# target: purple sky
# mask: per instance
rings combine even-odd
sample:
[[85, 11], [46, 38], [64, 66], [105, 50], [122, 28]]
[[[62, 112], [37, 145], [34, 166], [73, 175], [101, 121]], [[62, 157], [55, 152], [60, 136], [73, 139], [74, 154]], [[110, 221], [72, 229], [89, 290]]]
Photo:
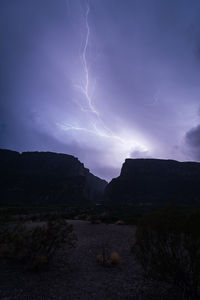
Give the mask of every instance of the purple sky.
[[167, 158], [181, 160], [200, 160], [200, 0], [119, 0], [44, 0], [1, 0], [0, 5], [0, 78], [1, 97], [0, 102], [0, 147], [20, 151], [52, 151], [71, 154], [79, 158], [94, 174], [107, 179], [118, 176], [122, 164], [127, 157], [144, 157]]

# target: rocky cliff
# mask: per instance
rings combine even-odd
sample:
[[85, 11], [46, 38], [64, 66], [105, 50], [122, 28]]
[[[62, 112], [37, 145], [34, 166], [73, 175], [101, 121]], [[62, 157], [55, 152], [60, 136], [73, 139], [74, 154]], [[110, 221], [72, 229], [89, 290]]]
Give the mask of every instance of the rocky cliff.
[[105, 196], [108, 203], [117, 204], [126, 204], [130, 205], [137, 204], [144, 205], [165, 204], [169, 203], [178, 204], [195, 204], [200, 203], [200, 163], [192, 162], [180, 162], [171, 160], [149, 159], [126, 159], [126, 160], [122, 167], [120, 176], [112, 180], [107, 186], [105, 190]]
[[51, 152], [25, 152], [21, 154], [13, 151], [0, 149], [0, 204], [34, 204], [38, 205], [59, 204], [66, 204], [75, 205], [93, 203], [98, 202], [102, 195], [107, 182], [91, 174], [78, 159], [70, 155], [53, 153]]

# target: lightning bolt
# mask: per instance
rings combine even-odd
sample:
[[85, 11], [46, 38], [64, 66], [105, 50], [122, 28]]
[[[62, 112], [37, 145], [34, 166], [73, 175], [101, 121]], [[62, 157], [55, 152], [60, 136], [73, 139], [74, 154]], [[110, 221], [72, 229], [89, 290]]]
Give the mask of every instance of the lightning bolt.
[[86, 31], [86, 36], [85, 43], [82, 56], [84, 66], [85, 76], [85, 85], [82, 89], [82, 91], [86, 98], [88, 102], [88, 105], [91, 111], [92, 112], [99, 116], [99, 114], [94, 107], [92, 103], [92, 100], [89, 93], [89, 71], [88, 67], [87, 58], [86, 59], [88, 45], [90, 34], [90, 29], [88, 21], [88, 16], [90, 11], [90, 7], [88, 3], [87, 4], [86, 13], [85, 17]]
[[70, 130], [86, 132], [94, 135], [104, 137], [108, 137], [106, 138], [110, 137], [110, 136], [100, 131], [99, 130], [94, 123], [93, 126], [94, 129], [88, 129], [84, 127], [81, 127], [77, 125], [74, 125], [66, 123], [62, 124], [58, 123], [56, 124], [62, 129], [66, 131], [70, 131]]
[[[88, 0], [86, 3], [86, 10], [84, 14], [85, 26], [85, 37], [83, 45], [83, 49], [81, 55], [81, 59], [83, 68], [84, 78], [83, 83], [79, 84], [75, 84], [74, 87], [80, 91], [87, 104], [86, 109], [79, 100], [75, 102], [80, 108], [82, 112], [92, 114], [93, 116], [91, 119], [92, 129], [89, 129], [75, 124], [63, 123], [61, 124], [57, 123], [57, 127], [58, 126], [65, 131], [74, 131], [83, 132], [94, 135], [98, 137], [102, 137], [104, 138], [111, 139], [116, 142], [118, 142], [117, 145], [120, 145], [125, 148], [130, 150], [139, 145], [132, 140], [133, 139], [129, 140], [125, 139], [113, 133], [111, 129], [107, 127], [107, 126], [101, 117], [100, 114], [94, 105], [90, 90], [90, 76], [89, 67], [87, 59], [87, 55], [89, 42], [90, 38], [90, 28], [88, 19], [90, 11], [90, 6]], [[92, 119], [95, 118], [95, 123]]]
[[80, 89], [81, 92], [86, 100], [88, 105], [88, 109], [84, 109], [81, 105], [81, 107], [83, 111], [87, 111], [93, 113], [97, 116], [99, 117], [99, 113], [98, 112], [95, 108], [92, 103], [92, 100], [89, 91], [89, 69], [87, 61], [87, 52], [90, 34], [90, 29], [88, 21], [88, 16], [90, 11], [90, 7], [88, 1], [86, 5], [85, 21], [86, 31], [86, 35], [83, 50], [82, 57], [83, 67], [85, 75], [85, 84], [83, 85], [75, 85], [76, 88]]
[[92, 124], [95, 129], [94, 133], [101, 135], [99, 136], [111, 137], [113, 136], [113, 132], [108, 128], [102, 119], [99, 113], [93, 104], [92, 98], [90, 94], [89, 87], [90, 89], [89, 78], [89, 70], [87, 58], [87, 53], [90, 35], [90, 28], [88, 20], [89, 12], [90, 14], [90, 9], [89, 2], [86, 3], [85, 22], [86, 34], [83, 49], [82, 56], [81, 54], [83, 64], [83, 68], [85, 76], [85, 80], [84, 84], [80, 85], [75, 85], [75, 87], [79, 89], [83, 95], [86, 100], [88, 108], [86, 110], [78, 101], [78, 104], [83, 112], [87, 112], [92, 113], [94, 114], [100, 126], [104, 131], [104, 133], [102, 133], [100, 129], [97, 129], [97, 124]]

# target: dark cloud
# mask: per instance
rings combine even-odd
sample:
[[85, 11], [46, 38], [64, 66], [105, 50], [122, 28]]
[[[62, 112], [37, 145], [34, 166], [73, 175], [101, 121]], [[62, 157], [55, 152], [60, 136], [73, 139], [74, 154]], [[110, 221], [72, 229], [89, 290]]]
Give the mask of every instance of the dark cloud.
[[193, 159], [200, 160], [200, 125], [197, 126], [193, 128], [189, 131], [187, 132], [186, 137], [186, 142], [189, 147], [189, 152], [191, 157], [193, 157]]

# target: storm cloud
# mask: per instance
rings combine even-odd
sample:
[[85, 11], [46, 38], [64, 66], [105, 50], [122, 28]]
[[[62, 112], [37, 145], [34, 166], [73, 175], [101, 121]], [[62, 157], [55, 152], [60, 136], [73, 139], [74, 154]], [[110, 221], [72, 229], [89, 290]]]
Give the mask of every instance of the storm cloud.
[[188, 147], [189, 147], [188, 151], [193, 158], [197, 160], [200, 160], [200, 125], [199, 125], [195, 127], [191, 129], [191, 130], [187, 132], [186, 137], [186, 142]]
[[1, 91], [0, 102], [0, 147], [19, 151], [36, 150], [63, 152], [76, 156], [95, 174], [108, 179], [119, 174], [121, 165], [127, 157], [144, 157], [167, 158], [182, 160], [200, 160], [200, 127], [199, 122], [200, 82], [200, 2], [196, 0], [89, 0], [42, 0], [1, 0], [0, 5], [0, 87]]

